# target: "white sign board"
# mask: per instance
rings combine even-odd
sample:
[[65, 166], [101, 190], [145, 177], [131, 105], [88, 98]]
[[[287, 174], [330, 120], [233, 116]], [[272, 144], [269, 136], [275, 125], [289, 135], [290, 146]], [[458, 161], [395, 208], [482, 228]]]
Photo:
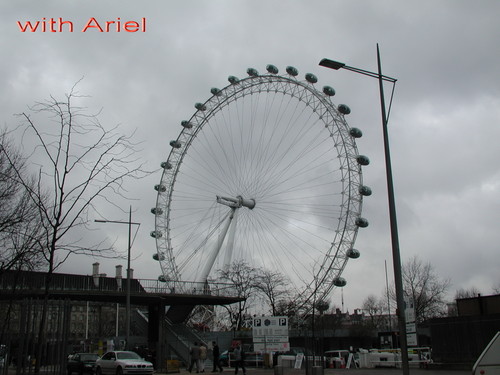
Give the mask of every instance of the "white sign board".
[[414, 322], [410, 323], [406, 323], [406, 332], [408, 333], [412, 333], [416, 332], [416, 323]]
[[259, 342], [266, 343], [280, 343], [289, 342], [289, 337], [287, 336], [254, 336], [253, 338], [253, 342], [255, 343]]
[[412, 323], [416, 321], [415, 314], [414, 304], [413, 299], [412, 299], [408, 297], [404, 297], [405, 311], [405, 321], [408, 323]]
[[257, 317], [253, 318], [253, 337], [288, 336], [288, 317], [284, 316], [269, 316], [267, 317]]
[[294, 366], [295, 369], [299, 369], [301, 368], [304, 357], [304, 354], [302, 353], [298, 353], [296, 356], [296, 358]]
[[290, 347], [288, 342], [284, 342], [286, 343], [254, 343], [253, 345], [254, 347], [254, 351], [259, 352], [286, 352], [290, 350]]
[[277, 352], [284, 352], [289, 351], [288, 321], [288, 317], [284, 316], [268, 316], [266, 317], [257, 317], [253, 318], [253, 330], [252, 328], [254, 347], [254, 351]]
[[415, 333], [408, 333], [406, 337], [407, 337], [407, 345], [410, 346], [418, 346], [417, 334]]
[[418, 346], [417, 331], [416, 325], [415, 308], [413, 299], [408, 297], [404, 297], [405, 309], [406, 330], [407, 344], [409, 346]]

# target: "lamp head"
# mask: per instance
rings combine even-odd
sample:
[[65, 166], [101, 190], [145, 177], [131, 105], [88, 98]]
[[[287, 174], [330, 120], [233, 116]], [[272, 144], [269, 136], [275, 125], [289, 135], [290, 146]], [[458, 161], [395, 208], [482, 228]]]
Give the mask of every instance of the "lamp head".
[[336, 61], [324, 58], [320, 61], [319, 65], [325, 67], [332, 69], [338, 70], [346, 65], [343, 63]]

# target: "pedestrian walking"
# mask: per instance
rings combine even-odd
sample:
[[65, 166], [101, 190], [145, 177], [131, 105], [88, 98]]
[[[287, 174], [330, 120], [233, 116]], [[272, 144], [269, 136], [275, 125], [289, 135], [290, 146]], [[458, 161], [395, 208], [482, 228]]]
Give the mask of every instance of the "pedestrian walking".
[[200, 369], [200, 348], [197, 343], [196, 340], [190, 350], [190, 356], [191, 356], [189, 369], [187, 370], [191, 373], [193, 369], [194, 365], [196, 365], [196, 373], [199, 373]]
[[221, 371], [222, 373], [223, 369], [220, 363], [220, 349], [217, 343], [218, 342], [213, 341], [212, 343], [213, 363], [213, 368], [212, 372], [217, 372], [217, 367], [219, 370], [220, 373]]
[[235, 362], [235, 374], [238, 374], [238, 371], [241, 366], [243, 373], [243, 375], [247, 374], [244, 365], [245, 354], [241, 346], [238, 344], [236, 348], [234, 349], [233, 354]]
[[204, 345], [206, 344], [201, 343], [200, 346], [200, 372], [205, 372], [205, 364], [207, 357], [207, 347]]

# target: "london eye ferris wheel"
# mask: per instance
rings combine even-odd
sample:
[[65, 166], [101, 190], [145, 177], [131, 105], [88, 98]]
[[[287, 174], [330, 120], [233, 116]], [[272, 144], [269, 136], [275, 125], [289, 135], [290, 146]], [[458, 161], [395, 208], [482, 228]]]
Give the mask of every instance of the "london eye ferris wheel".
[[300, 80], [296, 68], [289, 66], [282, 75], [274, 65], [268, 65], [266, 73], [260, 74], [253, 68], [247, 69], [247, 77], [240, 79], [234, 76], [228, 78], [229, 84], [221, 89], [212, 88], [210, 97], [204, 102], [196, 103], [194, 114], [182, 122], [179, 136], [171, 141], [168, 157], [162, 164], [162, 176], [158, 185], [156, 206], [151, 210], [155, 217], [155, 230], [150, 234], [156, 239], [157, 251], [154, 257], [160, 264], [162, 281], [191, 281], [203, 283], [234, 262], [243, 261], [253, 266], [281, 273], [289, 279], [290, 287], [306, 300], [314, 294], [316, 299], [326, 298], [333, 288], [347, 284], [341, 275], [349, 259], [359, 258], [360, 254], [354, 247], [358, 229], [369, 224], [361, 215], [363, 197], [372, 193], [362, 180], [362, 166], [369, 164], [368, 158], [358, 153], [355, 140], [362, 135], [360, 130], [349, 126], [344, 117], [351, 112], [347, 105], [333, 103], [334, 90], [331, 86], [317, 87], [317, 77], [310, 73]]

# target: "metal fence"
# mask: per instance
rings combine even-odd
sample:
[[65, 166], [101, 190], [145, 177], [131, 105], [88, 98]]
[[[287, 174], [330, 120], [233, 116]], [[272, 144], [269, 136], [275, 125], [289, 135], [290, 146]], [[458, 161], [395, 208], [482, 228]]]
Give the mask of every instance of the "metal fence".
[[[97, 291], [108, 292], [125, 291], [127, 287], [127, 280], [120, 277], [108, 277], [100, 275], [81, 275], [63, 274], [55, 273], [49, 276], [45, 273], [20, 271], [18, 272], [5, 272], [0, 277], [0, 291], [6, 293], [16, 291], [27, 291], [34, 292], [44, 290], [47, 276], [51, 278], [49, 285], [49, 291], [80, 291], [84, 292]], [[224, 283], [219, 283], [210, 281], [206, 282], [178, 281], [162, 281], [155, 279], [130, 279], [130, 291], [134, 293], [157, 294], [176, 294], [199, 295], [207, 295], [227, 297], [238, 297], [238, 293], [234, 286]]]

